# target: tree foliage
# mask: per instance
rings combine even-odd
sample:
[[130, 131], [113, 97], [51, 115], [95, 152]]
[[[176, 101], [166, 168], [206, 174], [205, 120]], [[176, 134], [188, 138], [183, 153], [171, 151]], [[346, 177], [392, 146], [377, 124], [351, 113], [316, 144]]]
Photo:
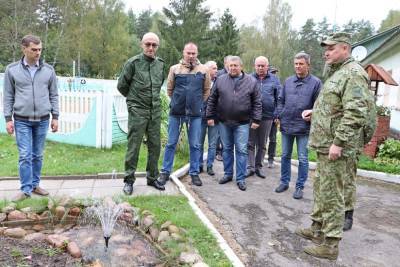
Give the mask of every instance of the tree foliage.
[[382, 21], [380, 26], [379, 31], [380, 32], [384, 31], [398, 25], [400, 25], [400, 10], [390, 10], [386, 18]]

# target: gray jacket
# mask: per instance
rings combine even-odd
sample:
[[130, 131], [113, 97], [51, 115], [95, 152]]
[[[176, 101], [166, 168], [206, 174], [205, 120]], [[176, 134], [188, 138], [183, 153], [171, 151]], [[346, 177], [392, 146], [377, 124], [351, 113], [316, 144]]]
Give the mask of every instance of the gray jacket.
[[23, 63], [23, 57], [21, 60], [8, 65], [5, 71], [4, 82], [4, 114], [6, 122], [11, 121], [13, 116], [16, 118], [25, 119], [31, 121], [41, 120], [49, 117], [51, 113], [53, 119], [58, 119], [59, 112], [57, 82], [56, 75], [53, 67], [41, 61], [40, 60], [38, 69], [32, 79], [29, 71]]

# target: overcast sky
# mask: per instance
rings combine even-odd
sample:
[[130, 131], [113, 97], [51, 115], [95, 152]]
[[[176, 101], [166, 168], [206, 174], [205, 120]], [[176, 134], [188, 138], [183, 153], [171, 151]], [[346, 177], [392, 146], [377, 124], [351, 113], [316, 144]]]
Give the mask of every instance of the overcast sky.
[[[327, 17], [329, 24], [335, 22], [339, 25], [346, 23], [351, 19], [357, 21], [362, 19], [371, 21], [377, 30], [381, 21], [385, 19], [390, 9], [400, 10], [400, 0], [380, 0], [376, 1], [356, 0], [332, 0], [328, 1], [318, 0], [283, 0], [291, 6], [293, 15], [292, 22], [292, 26], [298, 30], [305, 22], [309, 18], [313, 18], [315, 22], [321, 21], [323, 17]], [[255, 20], [260, 19], [266, 11], [269, 0], [242, 0], [230, 1], [206, 0], [206, 4], [216, 16], [220, 16], [226, 8], [230, 8], [231, 12], [237, 19], [238, 25], [247, 24], [253, 24]], [[142, 10], [150, 7], [153, 10], [161, 10], [163, 6], [168, 6], [169, 0], [152, 0], [148, 1], [142, 0], [123, 0], [127, 8], [132, 7], [135, 13], [138, 13]]]

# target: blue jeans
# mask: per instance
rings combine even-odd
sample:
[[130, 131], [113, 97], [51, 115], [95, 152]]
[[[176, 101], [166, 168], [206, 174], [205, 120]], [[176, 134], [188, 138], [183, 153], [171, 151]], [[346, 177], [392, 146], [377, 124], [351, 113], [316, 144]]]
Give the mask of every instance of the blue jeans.
[[200, 141], [200, 148], [199, 165], [200, 169], [203, 165], [203, 161], [204, 145], [206, 133], [207, 131], [208, 139], [208, 148], [207, 163], [207, 167], [212, 167], [216, 154], [216, 150], [217, 140], [219, 136], [219, 134], [218, 125], [213, 126], [209, 126], [207, 125], [207, 121], [203, 119], [202, 122], [201, 126]]
[[307, 149], [309, 135], [290, 135], [282, 133], [282, 146], [281, 169], [281, 183], [288, 185], [290, 181], [291, 177], [291, 160], [294, 140], [296, 139], [298, 159], [299, 160], [298, 173], [298, 178], [296, 184], [296, 188], [300, 188], [303, 189], [306, 181], [308, 177], [308, 170], [309, 166], [308, 159], [308, 147]]
[[200, 139], [201, 125], [202, 117], [197, 117], [173, 116], [169, 115], [168, 132], [168, 140], [165, 148], [163, 161], [162, 168], [161, 172], [170, 174], [173, 166], [174, 158], [175, 154], [176, 146], [178, 142], [180, 133], [184, 123], [186, 124], [187, 128], [187, 134], [190, 148], [189, 150], [190, 162], [189, 175], [198, 175], [199, 169]]
[[223, 146], [223, 154], [224, 172], [225, 176], [233, 176], [234, 150], [235, 148], [236, 160], [236, 182], [244, 181], [246, 172], [247, 160], [248, 153], [247, 150], [247, 146], [249, 134], [249, 124], [246, 124], [234, 126], [227, 125], [223, 123], [219, 123], [219, 127], [221, 139]]
[[34, 122], [30, 121], [15, 120], [14, 122], [16, 141], [19, 153], [19, 173], [21, 185], [21, 191], [30, 196], [33, 190], [39, 185], [42, 166], [44, 145], [49, 126], [49, 120], [39, 121]]

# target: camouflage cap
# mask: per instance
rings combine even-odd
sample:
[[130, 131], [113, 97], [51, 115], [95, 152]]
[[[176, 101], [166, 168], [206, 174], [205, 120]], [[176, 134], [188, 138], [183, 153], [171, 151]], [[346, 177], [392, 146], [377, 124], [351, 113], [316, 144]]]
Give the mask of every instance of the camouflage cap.
[[279, 71], [276, 67], [270, 66], [269, 68], [269, 72], [274, 73], [279, 72]]
[[320, 45], [323, 46], [327, 46], [334, 45], [338, 43], [346, 43], [351, 45], [350, 40], [351, 36], [349, 33], [343, 32], [336, 32], [338, 33], [334, 33], [328, 36], [325, 40], [321, 41]]

